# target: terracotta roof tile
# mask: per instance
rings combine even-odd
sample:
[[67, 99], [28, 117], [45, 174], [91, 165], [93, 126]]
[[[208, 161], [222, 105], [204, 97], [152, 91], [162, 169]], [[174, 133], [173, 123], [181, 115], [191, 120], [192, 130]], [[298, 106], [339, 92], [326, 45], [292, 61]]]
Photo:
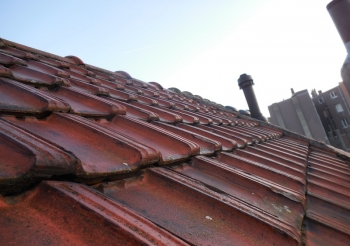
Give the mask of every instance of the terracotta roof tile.
[[199, 154], [199, 146], [188, 140], [149, 123], [132, 118], [115, 116], [111, 121], [103, 120], [98, 120], [96, 123], [106, 129], [110, 130], [144, 145], [152, 148], [159, 152], [159, 164], [163, 165], [184, 160], [191, 156]]
[[60, 77], [69, 78], [71, 74], [61, 69], [57, 68], [53, 66], [47, 65], [44, 63], [32, 60], [28, 60], [27, 63], [28, 68], [39, 71], [43, 73], [49, 74]]
[[[103, 192], [108, 196], [122, 204], [126, 204], [138, 213], [181, 238], [194, 244], [215, 244], [220, 241], [220, 245], [232, 245], [233, 239], [235, 243], [242, 245], [252, 244], [269, 245], [273, 243], [288, 245], [297, 244], [298, 236], [296, 232], [292, 232], [291, 227], [282, 222], [281, 223], [268, 213], [261, 213], [248, 203], [242, 202], [240, 199], [213, 191], [197, 180], [181, 175], [166, 169], [149, 169], [140, 180], [130, 181], [126, 181], [122, 184], [115, 184], [111, 183], [103, 187]], [[281, 233], [276, 234], [277, 227]], [[259, 233], [262, 229], [264, 233]], [[165, 210], [159, 208], [166, 208]]]
[[7, 54], [1, 53], [0, 54], [0, 64], [5, 65], [3, 66], [7, 66], [17, 64], [26, 66], [27, 64], [27, 62], [26, 61], [15, 57]]
[[173, 123], [182, 122], [183, 120], [183, 118], [178, 114], [170, 111], [163, 108], [148, 106], [150, 105], [145, 105], [141, 103], [135, 101], [131, 101], [130, 104], [141, 109], [152, 112], [158, 115], [160, 121], [167, 123]]
[[70, 105], [70, 113], [90, 117], [107, 117], [112, 116], [116, 114], [126, 114], [126, 110], [122, 105], [105, 100], [102, 98], [90, 94], [74, 88], [65, 87], [61, 86], [63, 87], [58, 87], [51, 90], [46, 90], [43, 92], [52, 96], [60, 99], [66, 102]]
[[166, 130], [174, 133], [195, 143], [199, 145], [200, 149], [200, 155], [209, 155], [213, 154], [217, 151], [220, 151], [222, 146], [220, 142], [214, 140], [195, 133], [178, 127], [173, 126], [169, 124], [165, 124], [160, 122], [154, 122], [152, 123]]
[[70, 105], [64, 101], [54, 97], [48, 95], [39, 90], [16, 81], [5, 78], [0, 78], [0, 84], [1, 88], [0, 95], [1, 99], [0, 104], [0, 112], [5, 114], [22, 115], [26, 115], [31, 114], [40, 116], [46, 113], [50, 113], [54, 111], [67, 112], [70, 110]]
[[[65, 245], [110, 245], [114, 244], [127, 245], [153, 244], [162, 245], [189, 245], [157, 225], [139, 215], [123, 205], [115, 202], [95, 190], [79, 184], [64, 182], [45, 181], [29, 193], [23, 195], [25, 199], [21, 202], [15, 199], [7, 198], [0, 203], [1, 210], [0, 223], [2, 225], [1, 236], [3, 242], [10, 242], [15, 245], [31, 244], [46, 245], [44, 244]], [[48, 194], [55, 199], [48, 199]]]
[[10, 123], [10, 120], [18, 121], [12, 117], [0, 118], [0, 139], [1, 137], [0, 146], [1, 159], [0, 166], [0, 187], [1, 193], [13, 192], [17, 192], [41, 179], [49, 178], [54, 175], [60, 175], [74, 173], [77, 167], [77, 160], [75, 156], [53, 143], [52, 144]]
[[201, 97], [174, 88], [165, 89], [158, 83], [141, 81], [122, 71], [113, 72], [87, 64], [75, 56], [62, 57], [5, 40], [0, 38], [0, 194], [0, 237], [3, 242], [21, 245], [30, 242], [34, 244], [108, 245], [113, 244], [197, 245], [201, 244], [226, 245], [347, 245], [350, 240], [350, 155], [319, 142], [239, 114]]
[[0, 77], [8, 77], [23, 83], [35, 86], [46, 86], [51, 87], [57, 85], [69, 85], [69, 80], [49, 74], [43, 73], [25, 66], [23, 66], [15, 64], [8, 69], [6, 68], [1, 68], [6, 71], [6, 75]]
[[[142, 145], [128, 138], [123, 137], [120, 135], [104, 129], [84, 118], [67, 114], [53, 113], [45, 119], [41, 120], [27, 117], [23, 120], [19, 120], [14, 118], [8, 118], [5, 120], [15, 125], [28, 131], [42, 138], [49, 143], [56, 144], [73, 154], [79, 159], [79, 164], [75, 173], [78, 177], [89, 178], [101, 177], [134, 171], [143, 165], [159, 161], [159, 156], [155, 150], [147, 146]], [[95, 144], [88, 145], [91, 141]]]
[[197, 127], [185, 124], [178, 124], [177, 126], [184, 129], [206, 137], [210, 139], [212, 139], [221, 143], [222, 149], [220, 150], [225, 151], [231, 151], [239, 146], [237, 141], [232, 138], [231, 136], [227, 137], [227, 136], [214, 133], [210, 131], [208, 131], [199, 127]]

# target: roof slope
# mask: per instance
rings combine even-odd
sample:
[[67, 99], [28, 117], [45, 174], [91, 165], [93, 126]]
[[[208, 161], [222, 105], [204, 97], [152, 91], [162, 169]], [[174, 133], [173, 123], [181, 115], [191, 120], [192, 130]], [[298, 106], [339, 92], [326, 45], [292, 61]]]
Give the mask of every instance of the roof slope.
[[5, 244], [20, 245], [30, 242], [34, 245], [133, 245], [137, 244], [162, 245], [302, 245], [347, 245], [350, 240], [350, 174], [348, 154], [321, 143], [238, 114], [219, 105], [184, 92], [164, 89], [158, 83], [141, 81], [124, 72], [112, 72], [86, 64], [76, 57], [61, 57], [1, 39], [0, 44], [0, 190], [0, 237]]

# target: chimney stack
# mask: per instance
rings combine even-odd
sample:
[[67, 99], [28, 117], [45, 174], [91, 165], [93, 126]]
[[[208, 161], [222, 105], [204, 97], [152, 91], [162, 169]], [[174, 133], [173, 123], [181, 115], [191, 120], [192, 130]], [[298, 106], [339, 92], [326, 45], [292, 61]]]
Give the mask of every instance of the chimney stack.
[[317, 97], [317, 93], [315, 89], [312, 89], [311, 92], [312, 98], [316, 98]]
[[347, 57], [341, 69], [341, 75], [344, 83], [349, 93], [350, 93], [350, 0], [334, 0], [327, 5], [327, 9], [335, 25], [346, 48], [347, 52]]
[[253, 87], [252, 87], [254, 84], [253, 80], [251, 76], [246, 74], [241, 74], [238, 80], [238, 84], [241, 90], [242, 88], [244, 93], [244, 94], [252, 117], [259, 120], [266, 122], [267, 122], [267, 120], [262, 114], [259, 107], [254, 91]]
[[295, 93], [293, 88], [291, 88], [292, 97], [293, 96], [294, 96]]

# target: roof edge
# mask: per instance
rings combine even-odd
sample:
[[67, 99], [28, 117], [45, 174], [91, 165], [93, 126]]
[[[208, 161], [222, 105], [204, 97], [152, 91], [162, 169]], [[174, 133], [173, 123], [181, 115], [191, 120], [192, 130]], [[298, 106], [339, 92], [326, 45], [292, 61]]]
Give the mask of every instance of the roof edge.
[[279, 126], [274, 125], [270, 123], [263, 122], [243, 115], [240, 115], [239, 117], [253, 121], [258, 123], [260, 126], [269, 127], [273, 129], [279, 130], [283, 132], [283, 135], [291, 137], [308, 142], [311, 147], [314, 147], [319, 148], [325, 151], [334, 153], [337, 156], [342, 159], [350, 161], [350, 153], [334, 147], [325, 143], [319, 141], [291, 131], [285, 129]]
[[30, 47], [7, 40], [0, 37], [0, 46], [7, 46], [12, 47], [25, 51], [38, 54], [41, 55], [54, 59], [59, 60], [72, 64], [71, 60], [64, 57], [63, 57], [56, 55], [40, 50]]
[[[44, 56], [50, 58], [62, 61], [70, 64], [77, 65], [77, 64], [72, 63], [72, 60], [68, 58], [60, 56], [47, 52], [40, 50], [11, 41], [5, 39], [0, 37], [0, 47], [2, 46], [6, 46], [16, 48], [20, 50]], [[94, 70], [105, 73], [108, 73], [109, 75], [116, 76], [115, 72], [101, 68], [91, 65], [84, 63], [86, 69], [90, 70]]]

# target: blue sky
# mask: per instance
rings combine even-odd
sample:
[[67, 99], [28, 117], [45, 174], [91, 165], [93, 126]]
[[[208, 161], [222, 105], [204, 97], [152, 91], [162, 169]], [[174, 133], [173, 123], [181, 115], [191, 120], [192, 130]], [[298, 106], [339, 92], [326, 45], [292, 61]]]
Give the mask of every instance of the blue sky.
[[271, 0], [221, 0], [209, 1], [205, 0], [149, 1], [145, 0], [117, 1], [29, 1], [1, 0], [0, 5], [0, 12], [3, 22], [0, 28], [1, 37], [16, 42], [35, 48], [63, 56], [70, 55], [78, 56], [86, 63], [113, 71], [124, 70], [134, 77], [147, 82], [155, 81], [167, 88], [176, 87], [183, 91], [188, 91], [221, 104], [234, 106], [240, 109], [248, 109], [243, 93], [237, 86], [237, 80], [241, 73], [247, 73], [253, 76], [255, 83], [255, 90], [263, 115], [268, 116], [268, 105], [290, 97], [290, 87], [297, 91], [305, 89], [327, 90], [335, 86], [341, 81], [340, 69], [346, 55], [345, 49], [326, 9], [329, 0], [287, 0], [283, 1]]

